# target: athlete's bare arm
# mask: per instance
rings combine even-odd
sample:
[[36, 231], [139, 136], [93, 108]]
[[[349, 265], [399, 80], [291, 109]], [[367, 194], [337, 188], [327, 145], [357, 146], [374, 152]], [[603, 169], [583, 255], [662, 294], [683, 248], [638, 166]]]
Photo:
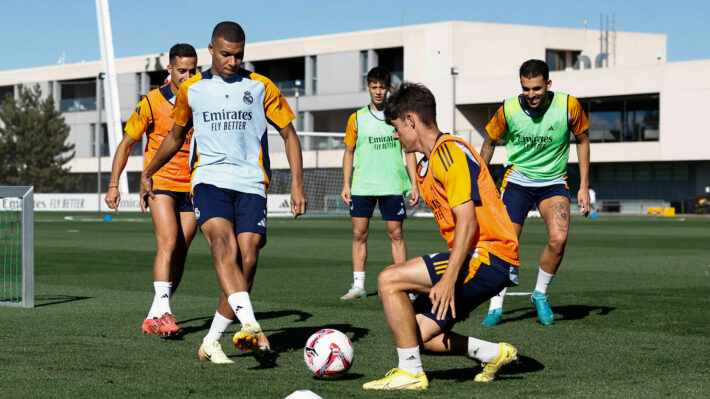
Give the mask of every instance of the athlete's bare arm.
[[184, 144], [188, 129], [175, 123], [172, 129], [166, 136], [152, 160], [144, 169], [141, 175], [140, 187], [141, 209], [143, 212], [147, 212], [147, 203], [146, 198], [148, 195], [151, 199], [155, 199], [155, 195], [152, 191], [152, 176], [176, 154]]
[[406, 167], [409, 178], [412, 186], [411, 193], [411, 198], [409, 202], [412, 206], [418, 203], [420, 196], [417, 179], [417, 166], [416, 155], [413, 153], [408, 153], [405, 155], [406, 163]]
[[294, 218], [306, 213], [307, 201], [304, 191], [303, 174], [303, 163], [300, 142], [293, 124], [289, 123], [286, 127], [280, 130], [279, 132], [285, 143], [286, 153], [287, 159], [289, 163], [292, 178], [291, 197], [291, 210]]
[[590, 146], [587, 131], [586, 131], [576, 136], [576, 146], [579, 164], [580, 180], [580, 188], [577, 196], [579, 209], [584, 209], [583, 216], [587, 217], [590, 213], [589, 180], [590, 158]]
[[109, 183], [108, 191], [105, 197], [105, 201], [108, 207], [115, 210], [116, 214], [119, 214], [120, 194], [118, 187], [118, 182], [125, 167], [132, 148], [137, 141], [137, 140], [125, 133], [122, 140], [119, 144], [113, 159], [111, 177]]
[[495, 143], [497, 142], [490, 138], [490, 137], [487, 133], [480, 151], [481, 156], [486, 165], [489, 166], [495, 149]]
[[459, 273], [468, 254], [468, 252], [478, 226], [475, 210], [475, 206], [474, 202], [469, 200], [452, 208], [452, 212], [455, 219], [455, 233], [450, 255], [448, 265], [440, 281], [433, 286], [430, 291], [429, 297], [433, 305], [431, 312], [436, 314], [438, 320], [442, 320], [450, 307], [452, 317], [456, 318], [455, 301], [454, 303], [455, 291], [455, 286]]
[[346, 145], [345, 148], [343, 158], [343, 167], [342, 165], [344, 184], [341, 193], [341, 199], [347, 204], [351, 204], [352, 200], [351, 198], [350, 185], [350, 181], [352, 173], [355, 147], [350, 147]]

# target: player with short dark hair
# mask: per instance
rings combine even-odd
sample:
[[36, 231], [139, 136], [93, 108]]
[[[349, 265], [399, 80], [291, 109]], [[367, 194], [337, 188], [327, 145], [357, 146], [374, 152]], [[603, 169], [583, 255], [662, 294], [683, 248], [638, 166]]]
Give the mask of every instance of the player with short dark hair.
[[393, 128], [385, 122], [384, 116], [387, 94], [391, 87], [391, 74], [386, 68], [379, 66], [370, 70], [367, 75], [367, 89], [371, 103], [350, 115], [347, 123], [343, 161], [343, 173], [344, 181], [341, 197], [344, 202], [349, 205], [353, 229], [352, 253], [353, 269], [353, 283], [349, 291], [339, 299], [366, 298], [365, 283], [365, 266], [367, 258], [367, 240], [369, 233], [369, 224], [376, 205], [378, 205], [390, 239], [392, 259], [396, 264], [406, 260], [407, 251], [402, 232], [403, 221], [407, 216], [403, 197], [411, 193], [410, 205], [416, 204], [420, 196], [416, 184], [416, 159], [414, 154], [406, 154], [406, 169], [402, 157], [402, 149], [400, 143], [394, 139]]
[[[155, 293], [152, 305], [142, 325], [142, 330], [147, 333], [163, 336], [171, 336], [179, 333], [179, 327], [170, 307], [170, 299], [178, 287], [183, 274], [185, 258], [197, 226], [190, 197], [190, 172], [188, 164], [189, 142], [191, 135], [189, 131], [184, 142], [175, 156], [154, 175], [153, 195], [149, 201], [158, 247], [153, 267], [153, 276]], [[118, 214], [121, 197], [118, 187], [118, 180], [124, 169], [133, 146], [146, 134], [147, 138], [144, 159], [144, 167], [150, 162], [173, 125], [171, 115], [176, 95], [181, 84], [196, 73], [197, 57], [195, 49], [189, 44], [179, 43], [170, 48], [168, 70], [170, 81], [159, 88], [151, 91], [141, 99], [127, 123], [125, 129], [125, 134], [118, 146], [114, 157], [108, 191], [105, 197], [106, 204]]]
[[[519, 238], [529, 211], [536, 205], [547, 227], [548, 242], [540, 258], [537, 283], [530, 299], [536, 308], [540, 323], [547, 326], [554, 324], [554, 316], [549, 304], [547, 290], [562, 261], [570, 223], [570, 196], [566, 178], [571, 132], [575, 137], [579, 166], [580, 188], [577, 194], [577, 203], [585, 218], [591, 210], [589, 196], [589, 175], [590, 155], [588, 134], [589, 122], [578, 100], [569, 94], [550, 91], [549, 69], [544, 61], [532, 59], [521, 64], [519, 71], [522, 94], [506, 100], [486, 127], [487, 134], [481, 150], [481, 155], [486, 164], [490, 164], [496, 141], [504, 139], [508, 159], [505, 165], [507, 169], [501, 188], [502, 198]], [[494, 326], [500, 323], [506, 288], [492, 298], [488, 314], [481, 324], [485, 326]]]
[[[451, 329], [455, 323], [463, 319], [476, 307], [507, 286], [517, 284], [518, 254], [518, 240], [486, 166], [476, 151], [462, 139], [440, 132], [435, 119], [435, 98], [425, 86], [405, 82], [390, 98], [385, 110], [386, 120], [395, 127], [395, 135], [407, 152], [419, 152], [425, 155], [418, 164], [417, 178], [421, 196], [433, 213], [441, 233], [450, 251], [428, 255], [391, 265], [381, 272], [378, 279], [378, 294], [397, 348], [399, 364], [382, 379], [365, 383], [362, 387], [367, 390], [426, 389], [429, 384], [422, 366], [420, 350], [434, 354], [463, 355], [483, 362], [483, 371], [473, 378], [478, 382], [491, 382], [502, 367], [516, 359], [517, 349], [508, 343], [494, 343], [453, 333]], [[408, 291], [420, 294], [412, 305], [407, 295]]]
[[219, 308], [198, 352], [199, 356], [214, 363], [233, 363], [224, 353], [218, 341], [236, 314], [243, 327], [232, 339], [236, 347], [244, 351], [252, 349], [259, 359], [270, 352], [270, 345], [255, 317], [249, 294], [254, 280], [259, 252], [266, 240], [266, 196], [271, 174], [268, 149], [267, 123], [273, 124], [285, 142], [286, 154], [291, 170], [291, 211], [295, 217], [306, 213], [306, 199], [303, 188], [302, 157], [299, 139], [291, 122], [296, 117], [276, 86], [264, 76], [242, 69], [245, 43], [243, 28], [233, 22], [222, 22], [215, 27], [208, 48], [212, 57], [212, 68], [196, 75], [181, 86], [172, 115], [176, 123], [151, 163], [146, 167], [141, 177], [141, 196], [153, 197], [151, 189], [151, 175], [177, 151], [184, 140], [190, 122], [195, 126], [190, 149], [190, 166], [192, 170], [192, 186], [195, 217], [210, 246], [215, 267], [222, 291]]

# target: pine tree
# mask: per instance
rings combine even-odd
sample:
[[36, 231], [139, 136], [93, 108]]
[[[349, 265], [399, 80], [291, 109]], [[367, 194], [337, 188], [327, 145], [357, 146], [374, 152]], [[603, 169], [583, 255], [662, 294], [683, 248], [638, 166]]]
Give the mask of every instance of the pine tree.
[[65, 143], [71, 129], [59, 111], [54, 108], [54, 102], [51, 95], [43, 101], [39, 84], [30, 89], [20, 85], [18, 99], [13, 98], [12, 94], [8, 93], [0, 108], [0, 185], [34, 186], [35, 192], [66, 192], [73, 191], [78, 179], [69, 173], [69, 169], [65, 165], [74, 158], [74, 145]]

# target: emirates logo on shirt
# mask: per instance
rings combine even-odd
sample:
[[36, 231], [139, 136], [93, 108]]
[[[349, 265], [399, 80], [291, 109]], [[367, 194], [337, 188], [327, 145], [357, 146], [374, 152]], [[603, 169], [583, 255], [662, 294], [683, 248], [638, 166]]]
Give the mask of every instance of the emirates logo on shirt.
[[250, 105], [253, 103], [253, 98], [250, 92], [248, 91], [247, 90], [244, 94], [243, 100], [245, 104]]

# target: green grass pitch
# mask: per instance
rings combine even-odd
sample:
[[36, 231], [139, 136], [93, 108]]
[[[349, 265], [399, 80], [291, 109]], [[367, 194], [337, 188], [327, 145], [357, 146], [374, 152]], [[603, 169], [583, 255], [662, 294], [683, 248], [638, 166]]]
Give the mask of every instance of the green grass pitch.
[[[489, 384], [475, 384], [472, 377], [481, 369], [477, 363], [462, 357], [422, 357], [431, 384], [428, 392], [364, 392], [361, 383], [381, 377], [397, 363], [395, 349], [376, 294], [376, 274], [392, 260], [383, 222], [373, 219], [369, 246], [367, 300], [339, 301], [352, 279], [350, 256], [351, 226], [348, 218], [269, 219], [268, 245], [263, 249], [252, 298], [257, 316], [279, 354], [275, 368], [261, 368], [251, 356], [238, 353], [229, 342], [238, 325], [232, 325], [221, 342], [234, 365], [216, 365], [198, 359], [197, 351], [216, 308], [219, 288], [206, 241], [199, 232], [189, 255], [183, 281], [171, 304], [184, 332], [180, 339], [166, 340], [141, 334], [140, 324], [152, 300], [152, 266], [156, 241], [147, 215], [125, 213], [106, 223], [99, 214], [73, 214], [69, 221], [66, 214], [40, 213], [35, 214], [36, 309], [0, 308], [0, 398], [163, 398], [282, 398], [299, 389], [309, 389], [326, 398], [370, 397], [377, 398], [424, 397], [440, 398], [621, 397], [707, 397], [710, 385], [710, 219], [603, 216], [591, 221], [574, 215], [565, 260], [551, 287], [550, 302], [557, 318], [554, 327], [541, 327], [527, 295], [506, 298], [503, 324], [487, 330], [479, 326], [488, 308], [477, 308], [469, 319], [458, 324], [454, 331], [488, 340], [510, 342], [519, 348], [520, 362], [505, 369], [499, 380]], [[302, 349], [307, 337], [324, 326], [344, 331], [356, 346], [353, 369], [341, 381], [314, 380], [303, 363]], [[528, 220], [521, 241], [521, 285], [511, 291], [533, 291], [538, 259], [546, 240], [542, 220]], [[410, 219], [403, 225], [410, 257], [446, 250], [432, 219]]]

